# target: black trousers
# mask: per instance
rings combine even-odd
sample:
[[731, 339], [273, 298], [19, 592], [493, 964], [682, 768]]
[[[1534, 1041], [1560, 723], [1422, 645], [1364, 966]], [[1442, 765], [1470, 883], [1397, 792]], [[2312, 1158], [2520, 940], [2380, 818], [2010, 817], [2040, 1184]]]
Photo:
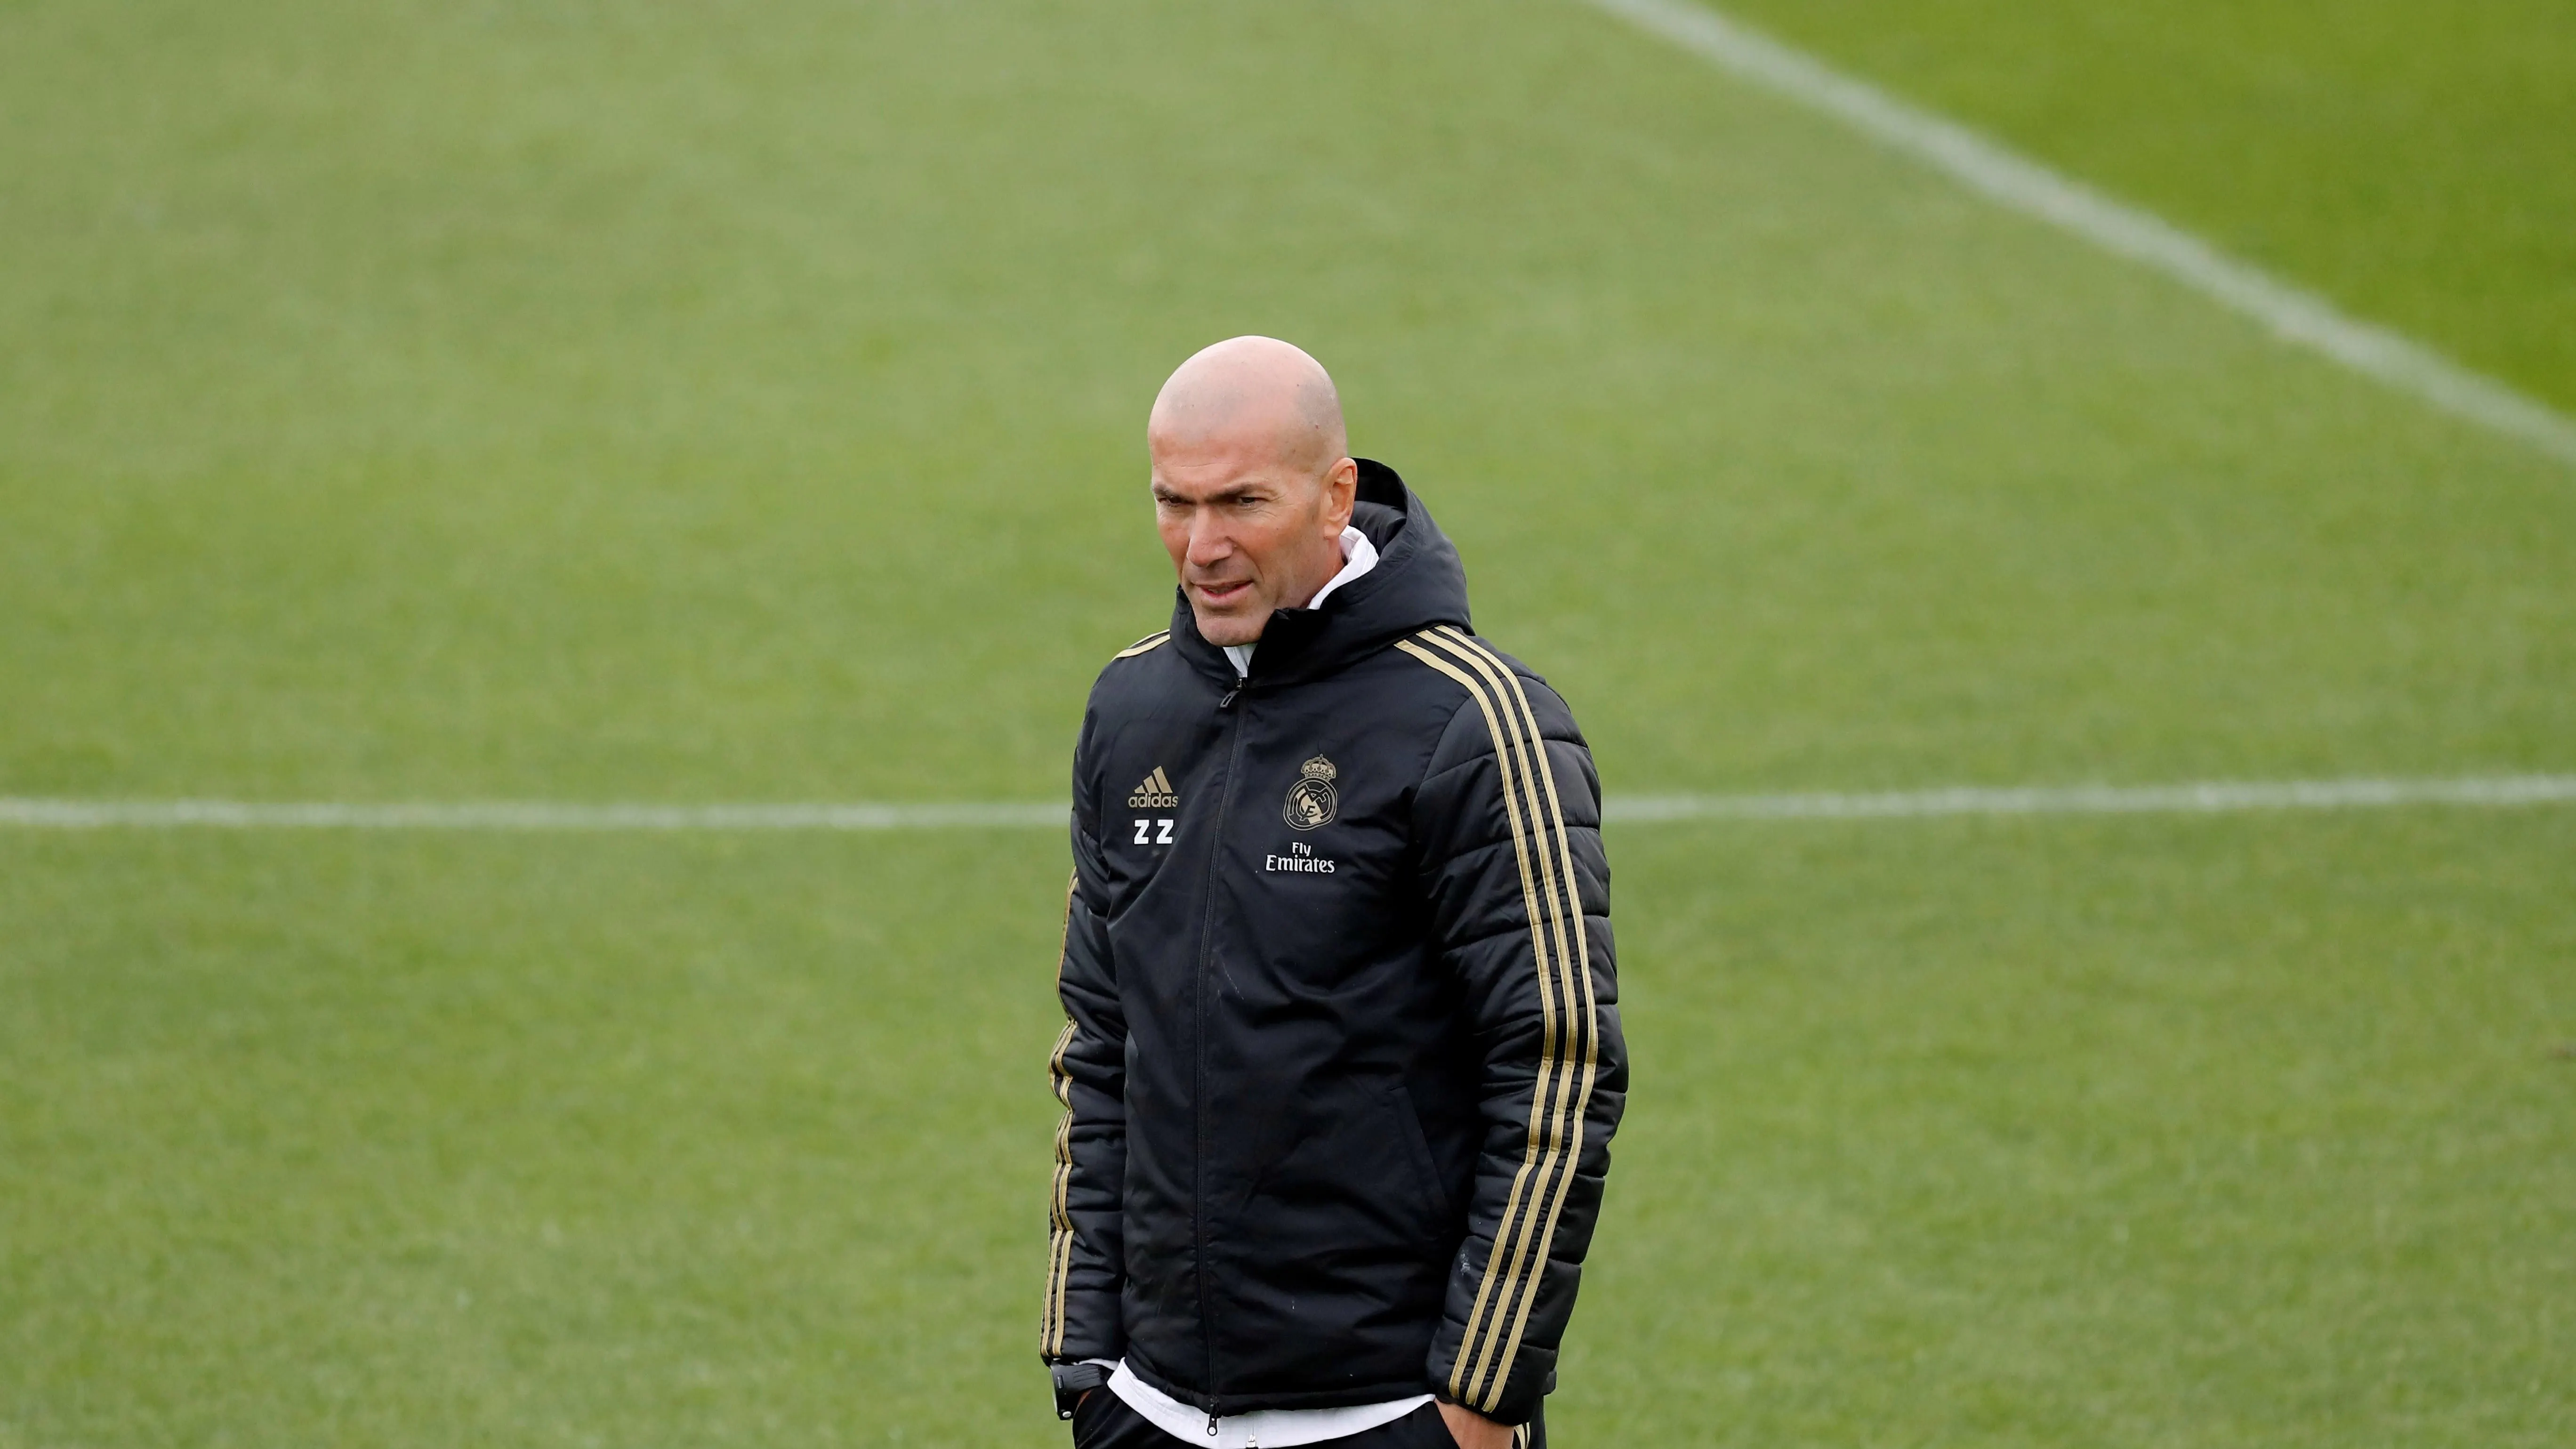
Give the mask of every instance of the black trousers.
[[[1172, 1449], [1188, 1443], [1155, 1426], [1105, 1387], [1091, 1392], [1077, 1409], [1072, 1424], [1074, 1449]], [[1317, 1444], [1311, 1449], [1458, 1449], [1435, 1404], [1426, 1404], [1403, 1418], [1354, 1435]], [[1546, 1449], [1543, 1412], [1515, 1437], [1515, 1449]]]

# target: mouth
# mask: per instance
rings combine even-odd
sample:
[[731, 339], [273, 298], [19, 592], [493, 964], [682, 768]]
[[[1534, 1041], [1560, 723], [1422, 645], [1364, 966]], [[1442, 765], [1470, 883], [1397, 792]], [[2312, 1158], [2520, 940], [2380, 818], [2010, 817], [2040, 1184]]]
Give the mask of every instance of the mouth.
[[1203, 601], [1214, 607], [1221, 608], [1240, 602], [1250, 596], [1251, 580], [1234, 580], [1210, 583], [1204, 582], [1191, 584], [1192, 591]]

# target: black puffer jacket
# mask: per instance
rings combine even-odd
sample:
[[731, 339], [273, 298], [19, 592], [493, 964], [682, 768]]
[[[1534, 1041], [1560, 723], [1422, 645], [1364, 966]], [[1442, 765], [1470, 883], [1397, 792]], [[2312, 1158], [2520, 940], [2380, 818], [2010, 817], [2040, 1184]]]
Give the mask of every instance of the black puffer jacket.
[[1075, 759], [1072, 881], [1059, 979], [1068, 1024], [1052, 1059], [1054, 1089], [1069, 1110], [1059, 1133], [1042, 1352], [1051, 1361], [1121, 1357], [1146, 1382], [1212, 1413], [1369, 1403], [1434, 1390], [1510, 1423], [1530, 1419], [1552, 1376], [1598, 1207], [1625, 1085], [1595, 771], [1569, 710], [1542, 681], [1473, 636], [1457, 553], [1391, 469], [1363, 461], [1355, 522], [1380, 550], [1379, 565], [1313, 610], [1279, 611], [1267, 625], [1246, 681], [1177, 604], [1171, 629], [1119, 654], [1094, 687]]

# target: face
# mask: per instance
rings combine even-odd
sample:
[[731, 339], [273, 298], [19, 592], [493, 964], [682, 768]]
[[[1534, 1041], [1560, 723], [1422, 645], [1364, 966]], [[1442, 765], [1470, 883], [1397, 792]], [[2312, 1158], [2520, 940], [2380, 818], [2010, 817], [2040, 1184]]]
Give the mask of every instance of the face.
[[1202, 636], [1218, 646], [1248, 644], [1258, 640], [1274, 609], [1300, 607], [1342, 567], [1338, 539], [1349, 520], [1355, 495], [1356, 463], [1344, 457], [1319, 475], [1260, 440], [1249, 446], [1220, 439], [1186, 443], [1154, 441], [1152, 484], [1159, 531]]

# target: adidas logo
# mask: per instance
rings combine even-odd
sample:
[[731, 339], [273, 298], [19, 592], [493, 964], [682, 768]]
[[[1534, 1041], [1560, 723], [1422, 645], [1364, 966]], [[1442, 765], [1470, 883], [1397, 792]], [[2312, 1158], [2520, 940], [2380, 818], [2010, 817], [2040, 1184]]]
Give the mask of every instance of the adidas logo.
[[1126, 803], [1131, 809], [1176, 809], [1180, 803], [1163, 768], [1158, 765], [1129, 796]]

